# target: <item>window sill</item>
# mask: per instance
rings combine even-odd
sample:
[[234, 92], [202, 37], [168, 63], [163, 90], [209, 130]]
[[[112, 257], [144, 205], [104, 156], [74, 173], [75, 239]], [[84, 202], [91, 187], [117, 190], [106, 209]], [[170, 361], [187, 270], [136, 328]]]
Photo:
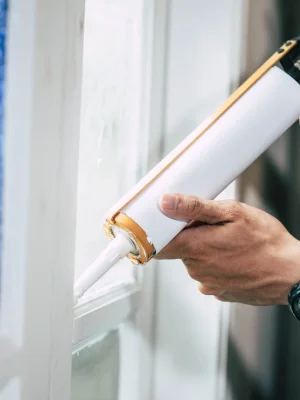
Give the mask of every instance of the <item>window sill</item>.
[[90, 342], [91, 337], [96, 335], [98, 337], [115, 328], [127, 318], [137, 307], [139, 299], [140, 287], [137, 283], [131, 283], [117, 282], [102, 289], [98, 292], [84, 297], [74, 309], [73, 340], [73, 345], [82, 344], [87, 338]]

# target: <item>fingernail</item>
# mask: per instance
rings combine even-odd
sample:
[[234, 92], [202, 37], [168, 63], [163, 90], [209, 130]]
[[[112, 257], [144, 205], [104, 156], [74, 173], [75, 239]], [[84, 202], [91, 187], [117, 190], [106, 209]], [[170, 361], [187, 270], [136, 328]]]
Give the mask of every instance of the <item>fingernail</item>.
[[177, 207], [178, 200], [178, 196], [173, 194], [166, 194], [162, 196], [160, 200], [160, 205], [162, 209], [171, 211], [176, 209]]

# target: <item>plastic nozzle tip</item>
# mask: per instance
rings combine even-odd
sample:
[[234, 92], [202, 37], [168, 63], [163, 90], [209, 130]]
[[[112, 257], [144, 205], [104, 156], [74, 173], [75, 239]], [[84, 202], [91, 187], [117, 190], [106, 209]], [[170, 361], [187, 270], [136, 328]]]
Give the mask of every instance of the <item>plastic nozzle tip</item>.
[[134, 249], [132, 242], [125, 236], [118, 234], [115, 239], [110, 242], [107, 247], [99, 256], [79, 278], [75, 283], [74, 292], [74, 307], [78, 302], [78, 301], [90, 287], [96, 283], [106, 272], [127, 254]]

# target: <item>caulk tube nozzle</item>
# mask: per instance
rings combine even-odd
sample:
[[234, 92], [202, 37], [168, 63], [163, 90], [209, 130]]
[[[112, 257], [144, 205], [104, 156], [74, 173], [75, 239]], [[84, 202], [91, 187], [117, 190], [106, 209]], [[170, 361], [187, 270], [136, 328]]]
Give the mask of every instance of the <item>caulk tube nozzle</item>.
[[87, 269], [80, 277], [75, 283], [74, 290], [74, 305], [76, 305], [79, 298], [81, 298], [86, 291], [94, 284], [112, 267], [120, 260], [133, 250], [133, 245], [129, 239], [125, 236], [120, 233], [108, 244], [106, 248], [99, 256]]

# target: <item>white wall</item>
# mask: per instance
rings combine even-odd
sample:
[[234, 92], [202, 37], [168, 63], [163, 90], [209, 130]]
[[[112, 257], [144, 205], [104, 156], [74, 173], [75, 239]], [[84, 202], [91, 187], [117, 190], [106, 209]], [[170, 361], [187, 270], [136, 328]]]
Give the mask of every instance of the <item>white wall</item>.
[[[168, 37], [167, 59], [164, 128], [165, 134], [164, 151], [169, 151], [219, 105], [225, 100], [229, 93], [231, 80], [235, 78], [231, 69], [233, 62], [233, 35], [237, 25], [235, 19], [239, 16], [237, 11], [240, 1], [226, 0], [221, 2], [217, 0], [174, 0], [169, 3], [170, 11], [167, 29]], [[213, 400], [217, 395], [219, 377], [217, 373], [218, 365], [221, 304], [214, 299], [201, 295], [197, 289], [197, 285], [187, 274], [181, 262], [160, 262], [157, 269], [155, 341], [156, 351], [154, 370], [154, 400], [162, 400], [166, 399], [179, 400], [185, 399], [192, 400], [200, 399]], [[226, 192], [225, 197], [234, 197], [234, 186]]]

